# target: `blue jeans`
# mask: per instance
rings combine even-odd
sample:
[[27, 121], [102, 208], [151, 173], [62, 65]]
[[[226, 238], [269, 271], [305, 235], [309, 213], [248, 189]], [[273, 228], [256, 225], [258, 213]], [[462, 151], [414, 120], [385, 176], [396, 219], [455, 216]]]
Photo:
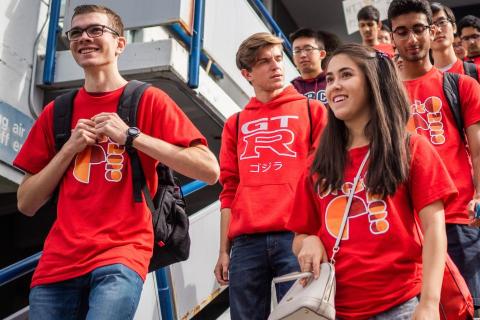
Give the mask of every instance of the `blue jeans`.
[[[411, 320], [415, 309], [419, 302], [418, 298], [416, 296], [402, 303], [387, 310], [368, 319], [371, 320]], [[340, 317], [335, 319], [340, 320]]]
[[105, 320], [110, 319], [120, 320], [133, 318], [138, 305], [143, 285], [143, 280], [136, 272], [121, 264], [114, 264], [95, 269], [91, 272], [83, 276], [56, 283], [35, 286], [31, 290], [29, 298], [30, 302], [29, 320], [49, 320], [98, 319]]
[[476, 308], [480, 308], [480, 228], [472, 227], [465, 225], [447, 224], [446, 228], [448, 243], [448, 253], [464, 278], [471, 293], [475, 307]]
[[[267, 233], [247, 235], [242, 235], [235, 238], [232, 244], [230, 265], [229, 270], [229, 288], [230, 314], [232, 320], [247, 320], [267, 319], [270, 312], [271, 296], [271, 282], [272, 278], [296, 271], [299, 271], [299, 264], [292, 252], [293, 233], [289, 232], [277, 232], [275, 233]], [[293, 283], [285, 283], [277, 285], [277, 296], [279, 300], [283, 297]]]

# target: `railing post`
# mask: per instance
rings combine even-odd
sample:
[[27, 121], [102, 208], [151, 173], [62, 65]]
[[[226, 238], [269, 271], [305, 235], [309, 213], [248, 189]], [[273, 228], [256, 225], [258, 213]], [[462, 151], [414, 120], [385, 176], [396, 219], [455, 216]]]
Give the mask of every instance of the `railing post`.
[[58, 24], [60, 13], [61, 4], [61, 0], [51, 0], [52, 4], [50, 10], [50, 16], [47, 43], [45, 58], [44, 66], [43, 81], [44, 84], [52, 84], [54, 80], [55, 62], [56, 48], [57, 40]]
[[204, 0], [195, 0], [194, 11], [194, 20], [192, 42], [190, 47], [189, 66], [189, 76], [188, 83], [189, 87], [194, 89], [198, 88], [199, 82], [200, 59], [200, 55], [202, 44], [203, 37], [204, 17]]
[[286, 50], [290, 53], [291, 53], [292, 49], [289, 39], [287, 38], [269, 12], [261, 0], [253, 0], [253, 2], [262, 15], [267, 21], [269, 23], [273, 30], [276, 35], [284, 40], [284, 46]]

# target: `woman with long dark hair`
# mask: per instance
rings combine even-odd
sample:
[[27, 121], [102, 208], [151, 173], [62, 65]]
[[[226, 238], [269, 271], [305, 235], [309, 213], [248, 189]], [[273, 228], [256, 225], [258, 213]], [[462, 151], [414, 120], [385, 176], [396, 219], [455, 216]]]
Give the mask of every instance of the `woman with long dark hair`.
[[[355, 176], [359, 176], [358, 184], [354, 188], [352, 202], [335, 260], [337, 289], [335, 301], [338, 319], [439, 319], [438, 307], [446, 253], [446, 240], [443, 204], [457, 193], [456, 189], [438, 155], [431, 145], [420, 136], [407, 134], [406, 127], [409, 116], [409, 103], [392, 61], [384, 54], [357, 44], [348, 44], [338, 48], [327, 63], [327, 82], [326, 95], [330, 106], [328, 124], [322, 136], [310, 169], [306, 171], [296, 191], [296, 202], [288, 227], [296, 233], [292, 249], [298, 258], [302, 271], [311, 271], [318, 277], [320, 262], [331, 259], [334, 246], [341, 229], [345, 209]], [[420, 221], [424, 239], [422, 244], [416, 218]], [[366, 163], [364, 169], [360, 169], [362, 162]]]

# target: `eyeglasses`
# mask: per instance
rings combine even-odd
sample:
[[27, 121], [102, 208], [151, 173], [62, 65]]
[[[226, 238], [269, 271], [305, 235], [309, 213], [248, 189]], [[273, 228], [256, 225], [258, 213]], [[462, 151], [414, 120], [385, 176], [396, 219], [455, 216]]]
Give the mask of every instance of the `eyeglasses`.
[[443, 29], [447, 29], [446, 28], [450, 22], [451, 24], [452, 22], [452, 20], [451, 20], [447, 18], [448, 19], [439, 19], [439, 20], [434, 22], [433, 24], [439, 28]]
[[304, 52], [308, 55], [312, 53], [315, 50], [324, 50], [320, 48], [316, 48], [311, 46], [306, 46], [303, 48], [296, 48], [293, 50], [293, 54], [295, 55], [299, 55], [303, 52]]
[[432, 27], [428, 25], [417, 24], [419, 25], [415, 25], [411, 28], [403, 27], [404, 26], [399, 27], [392, 31], [392, 33], [402, 40], [405, 40], [409, 38], [411, 33], [412, 33], [417, 37], [422, 36], [425, 32], [425, 31], [430, 29]]
[[94, 38], [102, 36], [105, 31], [107, 31], [119, 37], [119, 33], [113, 29], [107, 26], [103, 25], [91, 25], [85, 28], [73, 28], [66, 32], [67, 39], [70, 41], [76, 41], [80, 39], [83, 34], [83, 32], [86, 32], [87, 36], [91, 38]]
[[467, 42], [471, 41], [472, 40], [476, 41], [480, 39], [480, 34], [474, 33], [476, 34], [474, 34], [467, 36], [462, 36], [460, 37], [462, 41]]

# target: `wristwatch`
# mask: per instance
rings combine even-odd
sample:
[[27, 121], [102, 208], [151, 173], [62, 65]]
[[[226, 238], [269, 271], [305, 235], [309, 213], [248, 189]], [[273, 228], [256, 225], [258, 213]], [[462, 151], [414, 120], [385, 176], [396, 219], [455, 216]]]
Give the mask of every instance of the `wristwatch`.
[[129, 127], [126, 132], [127, 138], [126, 136], [125, 147], [128, 148], [132, 148], [133, 142], [133, 140], [139, 136], [141, 132], [137, 127]]

